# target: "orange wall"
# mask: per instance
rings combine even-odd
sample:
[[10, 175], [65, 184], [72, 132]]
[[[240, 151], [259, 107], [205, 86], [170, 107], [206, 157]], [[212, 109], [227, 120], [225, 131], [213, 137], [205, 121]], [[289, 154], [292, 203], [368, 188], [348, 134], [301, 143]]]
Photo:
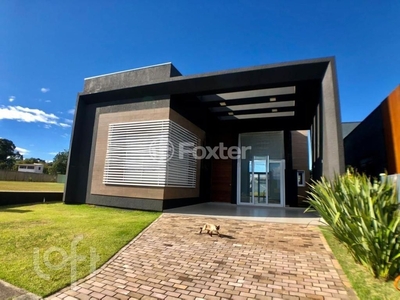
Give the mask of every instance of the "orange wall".
[[384, 126], [386, 146], [386, 151], [388, 167], [388, 174], [400, 173], [400, 84], [385, 100], [383, 103], [383, 112]]

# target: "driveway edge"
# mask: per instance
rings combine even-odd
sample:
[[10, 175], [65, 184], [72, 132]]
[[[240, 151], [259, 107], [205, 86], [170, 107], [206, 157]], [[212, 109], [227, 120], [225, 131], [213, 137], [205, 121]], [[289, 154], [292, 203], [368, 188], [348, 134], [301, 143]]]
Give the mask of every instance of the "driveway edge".
[[336, 258], [320, 228], [318, 228], [319, 234], [322, 242], [327, 252], [328, 252], [331, 257], [332, 262], [334, 266], [337, 271], [340, 278], [345, 286], [348, 293], [350, 297], [349, 299], [353, 300], [357, 300], [359, 299], [350, 282], [337, 259]]
[[[74, 290], [75, 286], [88, 280], [97, 275], [101, 270], [109, 265], [111, 261], [115, 258], [145, 233], [155, 224], [159, 221], [163, 215], [162, 213], [159, 217], [150, 224], [135, 237], [118, 251], [118, 252], [111, 257], [101, 266], [93, 272], [81, 279], [80, 279], [73, 283], [49, 295], [45, 298], [43, 299], [47, 299], [50, 297], [55, 294], [62, 293], [63, 291], [67, 291], [71, 289]], [[23, 299], [17, 299], [20, 300], [25, 300]]]

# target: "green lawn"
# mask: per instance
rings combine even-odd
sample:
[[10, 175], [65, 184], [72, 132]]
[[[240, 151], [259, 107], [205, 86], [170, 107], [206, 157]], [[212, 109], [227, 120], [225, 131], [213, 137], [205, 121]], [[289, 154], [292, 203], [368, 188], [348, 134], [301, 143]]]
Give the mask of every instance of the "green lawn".
[[[117, 209], [84, 205], [67, 205], [59, 203], [0, 207], [0, 279], [42, 296], [48, 295], [71, 283], [71, 268], [77, 260], [77, 278], [81, 278], [90, 273], [91, 263], [95, 262], [97, 254], [100, 260], [95, 264], [97, 268], [103, 264], [113, 255], [159, 216], [159, 213]], [[73, 251], [82, 258], [74, 259]], [[48, 274], [49, 278], [45, 278]]]
[[333, 252], [347, 276], [358, 296], [362, 300], [366, 299], [371, 300], [400, 299], [400, 291], [398, 291], [394, 288], [393, 281], [385, 282], [374, 278], [362, 265], [355, 263], [353, 258], [350, 255], [345, 247], [337, 241], [337, 240], [327, 228], [321, 227], [321, 230]]
[[36, 182], [16, 181], [0, 181], [0, 191], [46, 191], [59, 192], [63, 192], [64, 188], [64, 184], [62, 183], [44, 182]]

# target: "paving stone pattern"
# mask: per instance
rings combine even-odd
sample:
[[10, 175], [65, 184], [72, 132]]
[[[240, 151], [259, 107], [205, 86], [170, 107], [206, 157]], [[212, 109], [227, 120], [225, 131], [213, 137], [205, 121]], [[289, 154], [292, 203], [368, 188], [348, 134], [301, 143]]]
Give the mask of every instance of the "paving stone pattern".
[[[348, 282], [317, 228], [313, 226], [259, 222], [175, 215], [163, 215], [145, 231], [117, 254], [103, 267], [74, 286], [65, 289], [48, 298], [56, 300], [89, 299], [101, 299], [105, 300], [120, 299], [247, 299], [357, 299]], [[207, 222], [221, 225], [222, 237], [199, 234], [200, 227]]]

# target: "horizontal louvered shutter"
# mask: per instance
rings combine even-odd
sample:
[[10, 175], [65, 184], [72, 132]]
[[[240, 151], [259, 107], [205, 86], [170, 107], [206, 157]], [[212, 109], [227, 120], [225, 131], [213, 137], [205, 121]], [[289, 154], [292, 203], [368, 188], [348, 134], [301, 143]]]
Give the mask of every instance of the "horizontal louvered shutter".
[[157, 120], [155, 121], [149, 121], [109, 124], [109, 130], [107, 152], [104, 171], [103, 183], [115, 185], [154, 186], [158, 186], [195, 187], [196, 181], [196, 161], [191, 152], [179, 156], [180, 144], [185, 143], [185, 150], [192, 151], [193, 147], [197, 146], [197, 139], [195, 135], [181, 126], [170, 120]]

